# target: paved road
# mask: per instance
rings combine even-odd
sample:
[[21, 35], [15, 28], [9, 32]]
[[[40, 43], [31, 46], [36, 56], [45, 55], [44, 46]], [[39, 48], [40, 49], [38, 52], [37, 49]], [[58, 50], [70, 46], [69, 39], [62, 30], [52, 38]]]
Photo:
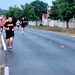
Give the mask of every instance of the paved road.
[[[13, 51], [8, 53], [8, 60], [10, 71], [10, 75], [75, 75], [75, 38], [69, 37], [70, 36], [65, 36], [60, 34], [56, 34], [52, 32], [48, 32], [36, 30], [31, 29], [27, 28], [24, 35], [21, 34], [21, 30], [17, 31], [15, 31], [15, 36], [14, 40]], [[5, 37], [5, 34], [4, 35]]]

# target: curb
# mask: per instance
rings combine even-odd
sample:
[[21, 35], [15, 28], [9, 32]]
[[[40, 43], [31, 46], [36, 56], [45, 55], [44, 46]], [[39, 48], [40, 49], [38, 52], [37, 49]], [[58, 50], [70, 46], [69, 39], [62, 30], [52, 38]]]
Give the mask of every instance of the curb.
[[6, 51], [7, 50], [6, 45], [3, 38], [3, 35], [1, 34], [2, 46], [4, 51]]
[[9, 68], [10, 67], [6, 66], [4, 68], [4, 75], [9, 75]]
[[[3, 50], [5, 51], [5, 56], [6, 56], [6, 52], [7, 50], [6, 45], [4, 41], [3, 35], [1, 33], [1, 38]], [[3, 68], [3, 75], [9, 75], [9, 68], [7, 64], [8, 63], [4, 63], [7, 65]], [[5, 58], [6, 58], [7, 57], [5, 57]]]

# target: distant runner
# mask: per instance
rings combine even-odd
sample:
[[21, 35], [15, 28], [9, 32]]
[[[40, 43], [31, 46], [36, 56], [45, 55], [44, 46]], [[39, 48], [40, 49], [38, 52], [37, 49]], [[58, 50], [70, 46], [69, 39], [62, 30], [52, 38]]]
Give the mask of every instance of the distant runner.
[[0, 32], [4, 31], [3, 30], [4, 22], [2, 19], [2, 18], [0, 18]]
[[9, 17], [7, 22], [4, 24], [4, 28], [6, 32], [6, 41], [7, 47], [10, 51], [12, 48], [14, 36], [14, 32], [16, 28], [16, 26], [11, 17]]
[[26, 26], [27, 22], [23, 17], [21, 21], [22, 32], [24, 35], [24, 30]]
[[18, 19], [16, 22], [17, 30], [19, 30], [20, 22]]

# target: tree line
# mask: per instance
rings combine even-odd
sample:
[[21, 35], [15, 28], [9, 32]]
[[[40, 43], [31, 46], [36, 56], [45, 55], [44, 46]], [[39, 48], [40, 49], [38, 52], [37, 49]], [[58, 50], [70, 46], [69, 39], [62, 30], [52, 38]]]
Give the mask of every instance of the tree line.
[[51, 11], [50, 9], [51, 13], [49, 17], [50, 19], [57, 20], [66, 21], [67, 22], [66, 26], [67, 24], [67, 28], [69, 28], [68, 24], [69, 20], [73, 18], [74, 20], [75, 16], [75, 0], [56, 0], [52, 2]]
[[14, 20], [21, 19], [23, 16], [26, 20], [31, 21], [37, 21], [35, 20], [39, 21], [42, 20], [42, 15], [43, 13], [47, 13], [47, 9], [48, 3], [42, 2], [44, 1], [36, 0], [30, 3], [31, 4], [26, 3], [25, 5], [21, 5], [21, 7], [17, 7], [16, 5], [12, 6], [14, 7], [10, 6], [8, 11], [7, 9], [6, 12], [4, 14], [7, 19], [10, 15], [13, 19], [14, 17]]
[[[31, 4], [26, 3], [25, 5], [21, 5], [21, 7], [17, 7], [16, 5], [9, 7], [9, 10], [5, 10], [7, 11], [0, 9], [0, 16], [3, 12], [3, 16], [4, 14], [7, 19], [9, 16], [10, 16], [14, 18], [14, 20], [21, 19], [23, 16], [26, 20], [31, 21], [37, 21], [42, 20], [42, 15], [43, 13], [47, 13], [47, 7], [49, 6], [48, 3], [42, 2], [44, 1], [36, 0], [30, 3]], [[50, 14], [49, 18], [53, 20], [57, 20], [66, 21], [67, 23], [67, 28], [69, 28], [68, 23], [70, 19], [75, 18], [75, 0], [54, 0], [56, 1], [52, 1], [52, 6], [50, 6], [50, 10], [51, 14]]]

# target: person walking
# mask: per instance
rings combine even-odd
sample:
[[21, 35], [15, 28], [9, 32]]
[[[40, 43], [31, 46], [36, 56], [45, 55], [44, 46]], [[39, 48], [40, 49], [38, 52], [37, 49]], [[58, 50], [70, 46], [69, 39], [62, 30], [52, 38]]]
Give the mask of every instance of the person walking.
[[16, 25], [13, 21], [12, 17], [9, 17], [7, 22], [4, 24], [4, 28], [6, 32], [6, 44], [8, 49], [11, 50], [12, 48], [14, 37], [14, 32], [16, 28]]

